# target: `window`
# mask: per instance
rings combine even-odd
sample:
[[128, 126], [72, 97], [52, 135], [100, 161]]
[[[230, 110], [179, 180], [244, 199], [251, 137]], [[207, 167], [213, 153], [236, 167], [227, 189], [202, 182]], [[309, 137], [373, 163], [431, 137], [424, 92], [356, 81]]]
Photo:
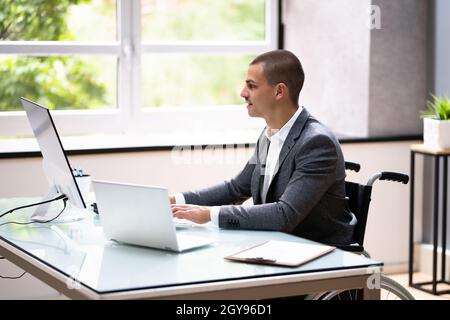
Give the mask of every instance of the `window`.
[[53, 114], [61, 133], [65, 135], [74, 135], [94, 133], [164, 132], [230, 128], [237, 129], [251, 129], [258, 122], [247, 119], [245, 108], [238, 107], [244, 103], [239, 96], [249, 61], [259, 53], [277, 48], [278, 0], [216, 0], [49, 0], [45, 1], [5, 0], [0, 9], [0, 93], [0, 138], [25, 136], [31, 133], [19, 100], [21, 95], [54, 109]]

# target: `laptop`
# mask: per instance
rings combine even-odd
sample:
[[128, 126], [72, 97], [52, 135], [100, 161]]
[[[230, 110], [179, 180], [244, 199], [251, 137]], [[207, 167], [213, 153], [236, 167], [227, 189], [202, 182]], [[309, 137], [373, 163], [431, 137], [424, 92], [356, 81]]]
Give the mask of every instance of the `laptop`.
[[93, 180], [92, 182], [99, 214], [105, 236], [110, 239], [125, 243], [172, 251], [177, 252], [181, 252], [208, 245], [214, 242], [212, 239], [182, 234], [177, 234], [169, 201], [168, 189], [160, 187], [129, 184], [105, 181]]

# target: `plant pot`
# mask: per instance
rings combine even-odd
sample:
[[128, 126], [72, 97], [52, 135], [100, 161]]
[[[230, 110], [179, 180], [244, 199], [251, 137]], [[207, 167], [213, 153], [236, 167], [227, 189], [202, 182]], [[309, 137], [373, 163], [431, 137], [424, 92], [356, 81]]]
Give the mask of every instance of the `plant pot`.
[[424, 118], [424, 145], [431, 148], [438, 149], [450, 149], [450, 120], [439, 120], [428, 118]]

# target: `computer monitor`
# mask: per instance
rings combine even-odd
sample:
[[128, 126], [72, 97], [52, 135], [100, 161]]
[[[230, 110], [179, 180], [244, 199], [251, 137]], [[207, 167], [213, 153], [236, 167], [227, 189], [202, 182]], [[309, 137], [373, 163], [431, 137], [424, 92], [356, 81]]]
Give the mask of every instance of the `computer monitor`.
[[[64, 211], [56, 220], [62, 222], [78, 220], [83, 218], [87, 212], [86, 205], [67, 158], [49, 109], [25, 98], [21, 98], [22, 105], [26, 112], [30, 124], [35, 137], [41, 150], [43, 161], [43, 169], [50, 186], [48, 193], [44, 197], [43, 201], [52, 199], [62, 194], [66, 195], [68, 199], [68, 207]], [[46, 221], [55, 217], [61, 209], [53, 210], [49, 203], [38, 206], [31, 218], [37, 221]]]

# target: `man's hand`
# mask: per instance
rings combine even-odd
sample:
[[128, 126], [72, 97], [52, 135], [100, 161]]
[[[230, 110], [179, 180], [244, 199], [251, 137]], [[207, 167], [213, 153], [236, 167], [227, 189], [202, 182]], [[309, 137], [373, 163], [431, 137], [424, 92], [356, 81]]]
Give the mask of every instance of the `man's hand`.
[[169, 200], [170, 204], [175, 204], [176, 202], [175, 196], [173, 195], [169, 195]]
[[173, 204], [171, 205], [173, 216], [182, 219], [186, 219], [199, 224], [203, 224], [211, 221], [210, 211], [210, 207], [201, 206], [185, 204]]

